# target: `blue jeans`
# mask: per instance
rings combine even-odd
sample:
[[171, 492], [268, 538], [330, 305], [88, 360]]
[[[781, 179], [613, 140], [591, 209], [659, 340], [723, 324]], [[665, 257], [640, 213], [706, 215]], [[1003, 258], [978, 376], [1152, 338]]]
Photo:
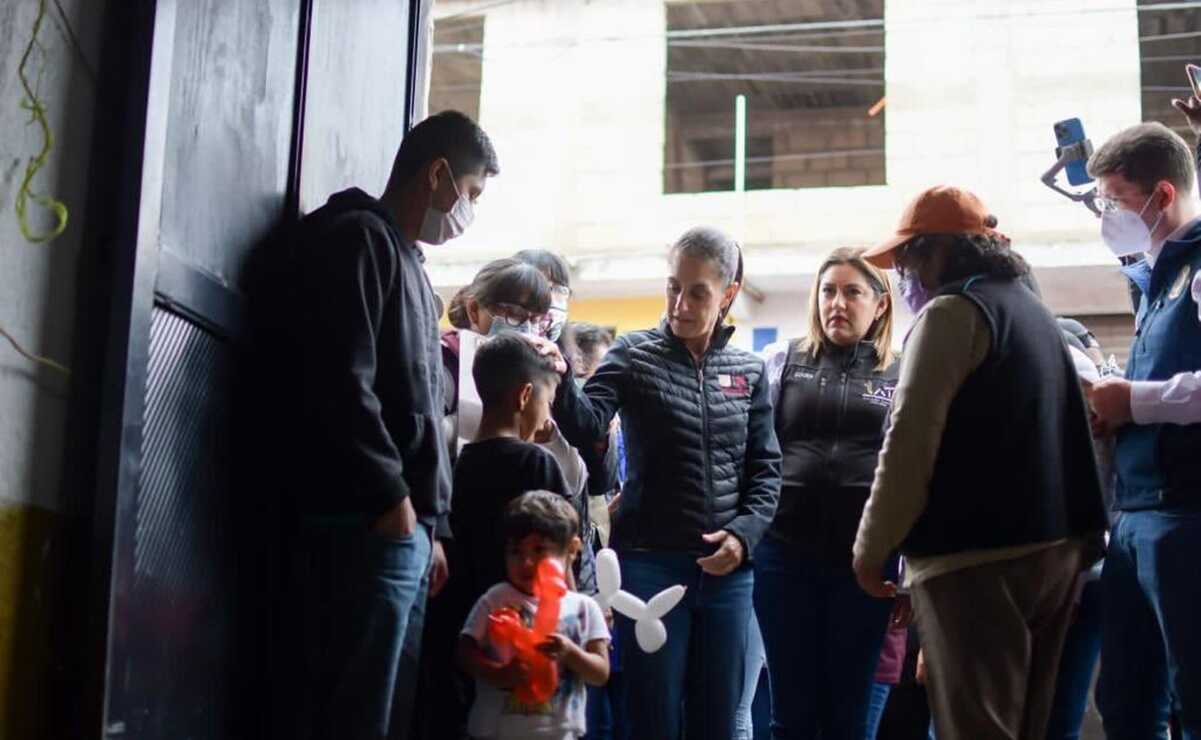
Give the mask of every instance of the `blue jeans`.
[[1101, 584], [1097, 579], [1085, 583], [1075, 618], [1066, 636], [1058, 673], [1054, 700], [1048, 727], [1047, 740], [1078, 740], [1101, 648]]
[[318, 672], [309, 683], [314, 737], [377, 740], [403, 738], [408, 734], [417, 676], [432, 546], [430, 533], [421, 525], [411, 537], [393, 538], [367, 533], [363, 527], [331, 528], [309, 537], [313, 569], [308, 605], [320, 627], [312, 648], [320, 654], [312, 664]]
[[627, 737], [628, 715], [624, 706], [623, 679], [624, 674], [620, 658], [620, 640], [614, 628], [610, 645], [610, 677], [605, 686], [598, 687], [590, 686], [586, 687], [587, 695], [586, 711], [587, 721], [587, 730], [584, 736], [585, 740], [618, 740]]
[[1201, 558], [1201, 512], [1151, 511], [1123, 512], [1114, 527], [1102, 577], [1102, 664], [1097, 697], [1108, 740], [1131, 740], [1166, 736], [1165, 727], [1171, 709], [1180, 720], [1183, 740], [1201, 740], [1201, 577], [1197, 576]]
[[766, 647], [772, 695], [772, 737], [778, 740], [821, 737], [825, 740], [861, 740], [865, 736], [869, 696], [893, 604], [892, 600], [871, 598], [859, 588], [850, 566], [830, 565], [770, 535], [763, 539], [755, 554], [755, 604]]
[[758, 695], [761, 690], [760, 678], [766, 667], [766, 655], [760, 628], [756, 615], [752, 612], [748, 625], [748, 643], [742, 696], [739, 703], [735, 719], [736, 732], [734, 740], [755, 740], [756, 734], [763, 736], [763, 732], [756, 733], [756, 727], [762, 726], [764, 722], [770, 722], [770, 708], [765, 719], [754, 711], [757, 706], [761, 708], [765, 705]]
[[611, 672], [608, 683], [603, 686], [586, 686], [587, 702], [586, 707], [587, 729], [583, 740], [614, 740], [625, 737], [625, 722], [627, 715], [622, 702], [623, 671]]
[[683, 600], [664, 617], [668, 642], [657, 653], [646, 654], [637, 646], [632, 619], [617, 615], [617, 626], [625, 684], [624, 695], [630, 740], [679, 740], [686, 730], [688, 740], [729, 740], [735, 735], [734, 718], [741, 697], [754, 576], [748, 564], [725, 576], [703, 574], [694, 555], [683, 553], [633, 551], [620, 553], [623, 589], [644, 600], [677, 583], [688, 587]]
[[866, 721], [866, 729], [863, 740], [875, 740], [892, 689], [892, 685], [885, 683], [873, 682], [869, 698]]

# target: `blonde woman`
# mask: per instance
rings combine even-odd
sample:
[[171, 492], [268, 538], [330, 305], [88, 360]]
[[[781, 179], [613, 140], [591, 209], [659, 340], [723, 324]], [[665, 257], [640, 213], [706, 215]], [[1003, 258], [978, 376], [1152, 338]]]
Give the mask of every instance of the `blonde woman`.
[[769, 346], [765, 353], [776, 429], [783, 455], [783, 472], [779, 505], [770, 528], [755, 553], [755, 606], [767, 654], [773, 706], [772, 736], [777, 738], [808, 737], [854, 740], [864, 739], [871, 686], [894, 600], [869, 597], [858, 587], [852, 567], [851, 549], [870, 488], [897, 377], [897, 358], [891, 350], [893, 307], [889, 281], [884, 272], [864, 261], [857, 250], [837, 249], [821, 263], [809, 299], [807, 336]]

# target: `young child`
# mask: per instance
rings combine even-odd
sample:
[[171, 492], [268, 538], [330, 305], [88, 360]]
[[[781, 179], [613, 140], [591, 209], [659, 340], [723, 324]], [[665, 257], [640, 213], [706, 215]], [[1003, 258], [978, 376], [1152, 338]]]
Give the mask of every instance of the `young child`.
[[609, 673], [609, 632], [599, 605], [590, 597], [570, 590], [561, 600], [557, 629], [540, 649], [559, 664], [559, 686], [549, 702], [540, 706], [522, 705], [510, 690], [526, 681], [526, 668], [504, 646], [492, 645], [489, 635], [489, 615], [501, 608], [513, 608], [529, 628], [539, 604], [532, 594], [536, 569], [543, 558], [558, 559], [566, 573], [581, 547], [577, 514], [565, 498], [546, 491], [532, 491], [509, 503], [502, 522], [506, 580], [490, 588], [475, 604], [461, 633], [458, 655], [459, 666], [476, 679], [476, 695], [467, 728], [471, 737], [502, 740], [535, 738], [574, 739], [582, 737], [586, 731], [585, 684], [596, 686], [606, 683]]
[[478, 347], [471, 372], [482, 404], [482, 416], [476, 439], [463, 447], [455, 466], [450, 524], [466, 572], [464, 576], [470, 605], [490, 586], [505, 579], [505, 568], [501, 555], [505, 544], [498, 527], [505, 506], [528, 490], [547, 490], [567, 497], [567, 485], [559, 465], [551, 454], [533, 442], [537, 434], [550, 426], [550, 408], [559, 380], [551, 359], [541, 356], [530, 342], [511, 332], [490, 338]]

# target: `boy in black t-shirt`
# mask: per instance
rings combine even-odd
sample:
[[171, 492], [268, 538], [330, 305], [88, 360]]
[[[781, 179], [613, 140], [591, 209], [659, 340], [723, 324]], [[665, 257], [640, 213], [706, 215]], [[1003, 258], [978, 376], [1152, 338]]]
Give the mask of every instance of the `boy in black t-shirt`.
[[557, 462], [551, 454], [532, 442], [536, 434], [551, 424], [550, 409], [560, 379], [552, 360], [539, 354], [535, 346], [517, 334], [505, 333], [486, 340], [478, 347], [471, 372], [482, 404], [482, 417], [475, 441], [463, 446], [455, 466], [452, 499], [451, 526], [466, 570], [465, 581], [473, 602], [494, 584], [505, 580], [504, 543], [500, 525], [505, 505], [530, 490], [546, 490], [568, 497], [567, 485]]

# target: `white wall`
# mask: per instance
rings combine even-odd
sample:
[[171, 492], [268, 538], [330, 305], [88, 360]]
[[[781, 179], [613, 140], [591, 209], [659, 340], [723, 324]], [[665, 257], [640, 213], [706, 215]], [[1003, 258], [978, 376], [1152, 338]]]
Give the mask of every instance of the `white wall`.
[[[69, 365], [72, 342], [76, 260], [80, 250], [95, 98], [94, 84], [63, 33], [52, 1], [38, 37], [46, 54], [34, 53], [28, 69], [32, 80], [41, 72], [40, 92], [55, 140], [49, 159], [34, 181], [34, 190], [55, 196], [68, 204], [70, 219], [66, 233], [48, 244], [34, 245], [25, 241], [19, 230], [13, 206], [28, 158], [41, 147], [42, 137], [37, 125], [28, 125], [29, 114], [17, 105], [23, 96], [16, 73], [37, 12], [38, 0], [11, 0], [0, 5], [0, 37], [7, 39], [0, 51], [0, 171], [0, 324], [29, 350]], [[66, 403], [69, 383], [63, 375], [34, 365], [17, 354], [7, 342], [0, 338], [0, 504], [34, 505], [53, 510], [59, 507], [59, 484], [62, 470]], [[64, 0], [62, 4], [93, 70], [99, 63], [99, 39], [105, 3], [85, 0]], [[36, 230], [44, 230], [53, 222], [41, 207], [29, 203], [30, 222]]]

